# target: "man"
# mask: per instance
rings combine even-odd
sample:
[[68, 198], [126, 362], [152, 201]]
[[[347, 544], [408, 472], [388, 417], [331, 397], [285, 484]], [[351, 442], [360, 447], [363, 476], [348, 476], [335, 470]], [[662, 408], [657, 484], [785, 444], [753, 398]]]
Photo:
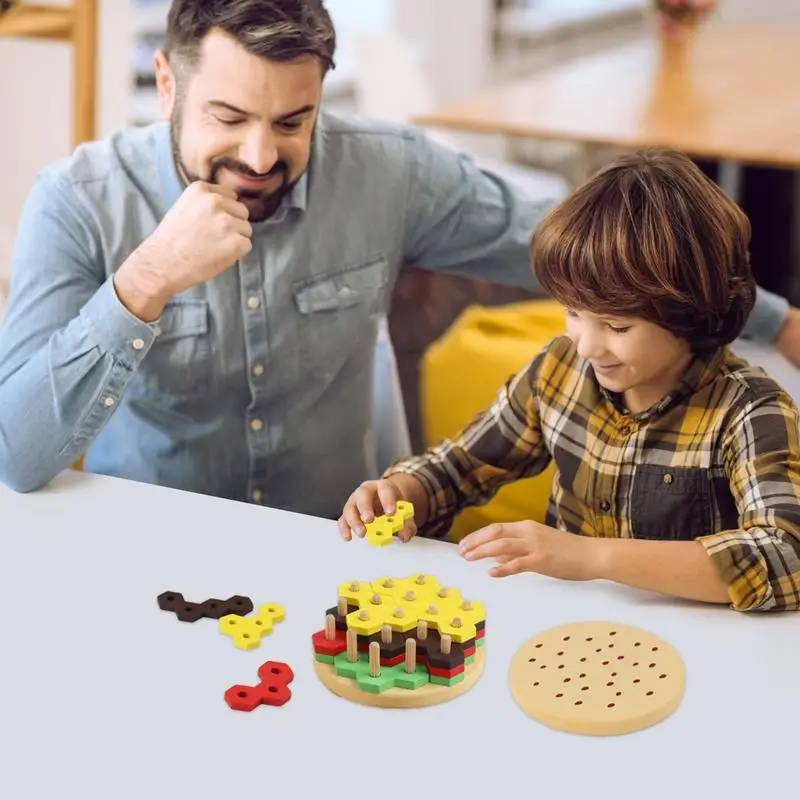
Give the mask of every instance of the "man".
[[[351, 490], [374, 472], [371, 455], [371, 366], [378, 319], [385, 313], [399, 266], [419, 264], [518, 285], [534, 285], [527, 252], [531, 231], [548, 206], [528, 201], [509, 186], [411, 130], [368, 124], [320, 112], [323, 77], [334, 64], [335, 34], [321, 0], [174, 0], [169, 16], [165, 52], [156, 55], [156, 76], [166, 124], [119, 134], [84, 148], [40, 176], [21, 217], [8, 314], [0, 341], [0, 478], [16, 491], [40, 488], [85, 452], [87, 470], [335, 518]], [[786, 315], [786, 302], [763, 293], [749, 326], [751, 335], [771, 341]]]

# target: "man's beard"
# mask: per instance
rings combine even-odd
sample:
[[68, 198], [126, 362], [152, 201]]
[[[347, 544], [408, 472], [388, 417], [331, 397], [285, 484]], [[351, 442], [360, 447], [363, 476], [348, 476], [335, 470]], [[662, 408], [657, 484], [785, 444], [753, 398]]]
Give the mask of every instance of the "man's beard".
[[186, 183], [201, 181], [219, 185], [218, 174], [221, 169], [225, 168], [234, 173], [257, 179], [281, 174], [283, 179], [279, 188], [273, 191], [251, 190], [237, 190], [237, 198], [248, 207], [249, 221], [253, 223], [263, 222], [273, 216], [281, 204], [282, 200], [291, 192], [299, 179], [290, 182], [288, 162], [279, 159], [266, 175], [260, 175], [241, 162], [225, 157], [214, 160], [211, 165], [209, 177], [205, 179], [191, 172], [181, 157], [179, 145], [180, 133], [180, 109], [176, 108], [171, 127], [171, 144], [173, 157], [177, 171]]

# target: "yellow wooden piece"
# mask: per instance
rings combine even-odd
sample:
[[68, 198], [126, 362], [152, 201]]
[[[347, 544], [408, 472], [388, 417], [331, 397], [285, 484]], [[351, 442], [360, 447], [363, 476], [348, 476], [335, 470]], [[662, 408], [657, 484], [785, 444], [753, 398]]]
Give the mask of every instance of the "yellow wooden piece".
[[338, 587], [338, 597], [346, 599], [349, 604], [356, 605], [361, 607], [362, 603], [368, 604], [371, 598], [375, 593], [370, 582], [362, 582], [355, 581], [342, 584]]
[[272, 632], [273, 623], [283, 621], [285, 614], [284, 608], [278, 604], [271, 603], [260, 606], [256, 615], [249, 617], [233, 614], [223, 616], [218, 623], [220, 632], [232, 638], [235, 647], [245, 650], [251, 650], [258, 647], [262, 637]]
[[399, 602], [408, 603], [417, 603], [423, 606], [436, 601], [437, 594], [442, 588], [435, 577], [425, 574], [416, 574], [407, 578], [395, 580], [394, 598]]
[[485, 621], [486, 615], [485, 608], [483, 604], [477, 601], [467, 600], [461, 600], [454, 608], [454, 616], [458, 617], [466, 624], [476, 625], [481, 622]]
[[394, 597], [395, 590], [399, 583], [397, 579], [387, 576], [371, 582], [371, 585], [373, 592], [389, 597]]
[[374, 521], [365, 525], [366, 531], [366, 539], [369, 544], [376, 546], [384, 546], [391, 543], [393, 535], [400, 532], [408, 519], [413, 518], [414, 512], [413, 504], [406, 501], [399, 501], [396, 505], [395, 514], [378, 516]]
[[399, 632], [405, 632], [411, 630], [416, 627], [419, 617], [420, 606], [416, 603], [402, 602], [393, 602], [391, 614], [387, 615], [386, 619], [386, 623], [391, 625], [393, 630]]
[[448, 635], [453, 642], [463, 643], [475, 639], [477, 635], [477, 631], [474, 623], [466, 622], [460, 617], [452, 615], [452, 611], [448, 609], [448, 614], [444, 619], [440, 619], [438, 623], [438, 630], [441, 636]]
[[361, 609], [348, 613], [346, 620], [348, 628], [363, 636], [370, 636], [379, 632], [384, 624], [388, 621], [388, 617], [392, 612], [392, 605], [384, 603], [380, 605], [371, 605], [366, 604], [362, 605]]

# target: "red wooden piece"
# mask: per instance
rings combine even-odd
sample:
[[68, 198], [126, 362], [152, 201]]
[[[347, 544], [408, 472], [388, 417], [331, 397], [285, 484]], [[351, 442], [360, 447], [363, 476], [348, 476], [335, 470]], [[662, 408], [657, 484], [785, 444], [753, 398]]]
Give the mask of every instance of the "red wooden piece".
[[267, 661], [259, 668], [258, 673], [261, 682], [256, 686], [250, 686], [236, 685], [228, 689], [225, 694], [225, 702], [234, 710], [251, 712], [260, 705], [281, 706], [291, 699], [291, 692], [288, 685], [294, 678], [293, 672], [287, 664], [281, 662]]
[[324, 630], [318, 631], [312, 635], [312, 643], [315, 652], [321, 655], [334, 656], [346, 651], [346, 632], [336, 628], [334, 638], [328, 641]]

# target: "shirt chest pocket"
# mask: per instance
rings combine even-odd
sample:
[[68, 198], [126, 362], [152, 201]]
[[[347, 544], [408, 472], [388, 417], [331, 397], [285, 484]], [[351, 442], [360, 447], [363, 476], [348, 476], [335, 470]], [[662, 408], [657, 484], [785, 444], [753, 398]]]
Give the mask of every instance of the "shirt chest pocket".
[[370, 336], [378, 316], [385, 313], [390, 279], [389, 265], [385, 257], [376, 257], [358, 265], [328, 272], [294, 283], [293, 297], [298, 316], [298, 344], [305, 364], [319, 365], [319, 358], [345, 360], [354, 346]]
[[692, 540], [711, 533], [712, 503], [711, 491], [706, 471], [700, 468], [675, 468], [641, 464], [636, 467], [633, 479], [631, 503], [631, 524], [633, 536], [638, 539], [661, 540]]
[[207, 301], [196, 299], [174, 299], [165, 306], [158, 325], [159, 332], [141, 367], [142, 374], [147, 387], [163, 397], [174, 395], [182, 396], [204, 392], [209, 388], [211, 367], [209, 332], [209, 310]]

